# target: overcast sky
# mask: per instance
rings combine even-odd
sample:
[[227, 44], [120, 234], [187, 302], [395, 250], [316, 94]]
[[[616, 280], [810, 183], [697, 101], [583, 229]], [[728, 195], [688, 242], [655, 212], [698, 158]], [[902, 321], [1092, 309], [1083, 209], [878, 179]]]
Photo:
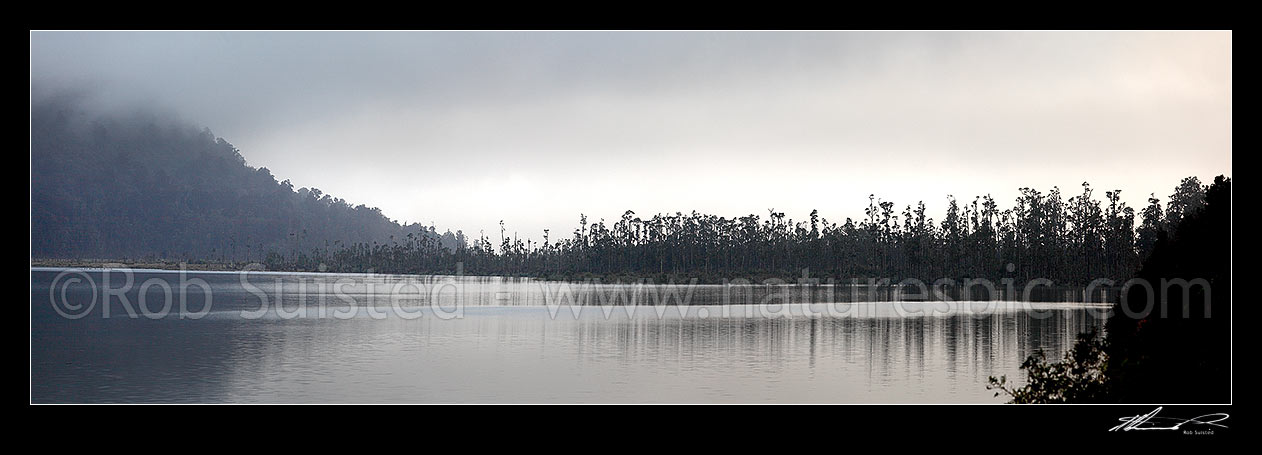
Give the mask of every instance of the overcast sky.
[[1022, 186], [1045, 190], [1057, 184], [1068, 198], [1087, 180], [1099, 191], [1122, 188], [1123, 199], [1139, 209], [1152, 191], [1164, 201], [1181, 178], [1193, 174], [1206, 181], [1231, 171], [1231, 32], [1223, 32], [409, 32], [31, 32], [31, 77], [33, 86], [88, 86], [104, 103], [150, 103], [210, 129], [238, 147], [251, 166], [269, 168], [278, 178], [381, 209], [392, 218], [497, 238], [499, 219], [513, 232], [539, 240], [543, 229], [567, 236], [583, 212], [592, 220], [615, 220], [628, 208], [640, 215], [695, 210], [724, 216], [765, 215], [770, 207], [800, 221], [814, 208], [831, 221], [862, 217], [869, 193], [903, 206], [923, 199], [939, 221], [949, 193], [965, 200], [989, 192], [1007, 209]]

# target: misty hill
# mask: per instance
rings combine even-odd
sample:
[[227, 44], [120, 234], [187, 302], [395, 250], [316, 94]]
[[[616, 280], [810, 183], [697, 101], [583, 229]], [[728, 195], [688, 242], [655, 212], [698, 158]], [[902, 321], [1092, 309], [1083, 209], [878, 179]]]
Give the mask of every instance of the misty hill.
[[270, 251], [306, 251], [354, 247], [357, 243], [421, 241], [440, 243], [450, 249], [464, 243], [463, 235], [438, 235], [433, 228], [414, 224], [403, 226], [385, 216], [378, 208], [352, 204], [315, 189], [295, 188], [286, 180], [279, 183], [266, 167], [252, 168], [234, 146], [205, 129], [145, 112], [95, 114], [84, 108], [75, 96], [61, 95], [31, 102], [31, 255], [38, 258], [95, 258], [118, 259], [143, 258], [245, 261], [261, 259]]

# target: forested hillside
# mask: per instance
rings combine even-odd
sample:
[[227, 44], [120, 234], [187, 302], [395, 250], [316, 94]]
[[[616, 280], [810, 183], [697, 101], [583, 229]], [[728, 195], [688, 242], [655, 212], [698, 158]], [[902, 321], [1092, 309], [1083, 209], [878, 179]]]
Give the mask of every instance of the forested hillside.
[[[145, 112], [90, 114], [72, 94], [33, 100], [31, 110], [31, 249], [34, 258], [81, 258], [240, 261], [263, 259], [269, 251], [336, 249], [411, 237], [431, 242], [441, 241], [431, 227], [403, 226], [385, 217], [379, 209], [353, 204], [315, 189], [295, 188], [287, 181], [278, 182], [266, 167], [250, 167], [235, 147], [210, 131]], [[455, 248], [455, 235], [448, 235], [447, 244]]]

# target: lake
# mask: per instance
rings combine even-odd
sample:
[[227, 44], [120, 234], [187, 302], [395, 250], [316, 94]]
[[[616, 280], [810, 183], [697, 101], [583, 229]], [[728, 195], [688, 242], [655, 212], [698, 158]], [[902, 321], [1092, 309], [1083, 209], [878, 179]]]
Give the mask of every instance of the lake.
[[1038, 348], [1058, 359], [1080, 332], [1103, 328], [1107, 305], [1074, 302], [956, 301], [895, 302], [862, 286], [631, 284], [562, 283], [516, 278], [248, 272], [188, 272], [144, 270], [31, 268], [31, 401], [37, 403], [790, 403], [1003, 403], [984, 387], [989, 375], [1025, 379], [1017, 366]]

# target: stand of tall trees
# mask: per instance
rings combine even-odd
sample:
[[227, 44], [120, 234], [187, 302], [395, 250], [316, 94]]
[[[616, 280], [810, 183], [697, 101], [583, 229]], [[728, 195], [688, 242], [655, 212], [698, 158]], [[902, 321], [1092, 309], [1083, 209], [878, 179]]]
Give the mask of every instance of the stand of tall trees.
[[454, 273], [458, 262], [462, 273], [570, 278], [587, 276], [682, 277], [709, 280], [756, 276], [798, 277], [805, 268], [816, 278], [886, 277], [896, 280], [913, 277], [921, 280], [1010, 277], [1022, 282], [1042, 277], [1063, 285], [1085, 285], [1101, 277], [1121, 282], [1133, 276], [1141, 260], [1150, 253], [1160, 234], [1203, 205], [1206, 188], [1194, 177], [1188, 177], [1177, 187], [1165, 211], [1155, 195], [1140, 213], [1141, 221], [1136, 228], [1136, 211], [1120, 201], [1121, 190], [1105, 191], [1103, 201], [1089, 184], [1083, 183], [1079, 193], [1067, 199], [1055, 187], [1045, 193], [1022, 187], [1013, 207], [1002, 210], [989, 194], [963, 203], [948, 196], [946, 216], [939, 224], [927, 216], [923, 201], [896, 212], [896, 205], [871, 195], [863, 219], [832, 223], [815, 212], [798, 222], [777, 211], [730, 218], [696, 212], [640, 216], [628, 210], [618, 220], [590, 222], [584, 214], [569, 238], [554, 239], [545, 231], [542, 243], [506, 235], [502, 225], [498, 246], [483, 234], [469, 244], [458, 243], [454, 249], [427, 237], [402, 239], [391, 243], [359, 244], [337, 250], [316, 250], [292, 255], [272, 254], [267, 265], [282, 269], [389, 272], [394, 273]]

